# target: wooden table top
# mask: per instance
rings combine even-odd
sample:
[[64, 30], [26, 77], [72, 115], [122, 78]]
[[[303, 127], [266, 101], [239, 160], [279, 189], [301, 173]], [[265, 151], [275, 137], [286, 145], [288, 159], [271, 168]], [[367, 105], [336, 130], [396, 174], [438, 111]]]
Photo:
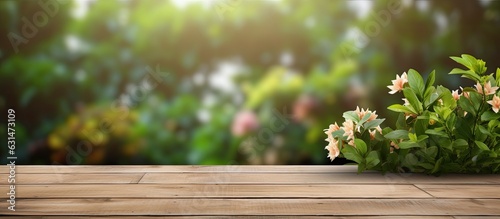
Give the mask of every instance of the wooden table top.
[[7, 180], [9, 173], [8, 165], [0, 167], [0, 198], [0, 215], [17, 216], [22, 215], [37, 218], [68, 218], [72, 216], [94, 217], [111, 216], [118, 219], [127, 216], [153, 217], [166, 216], [170, 218], [267, 218], [271, 216], [280, 216], [279, 218], [456, 218], [500, 218], [500, 175], [471, 175], [451, 174], [438, 177], [416, 174], [382, 174], [375, 172], [367, 172], [357, 175], [355, 166], [166, 166], [38, 166], [16, 165], [15, 196], [15, 212], [7, 209], [10, 205], [8, 201], [9, 185]]

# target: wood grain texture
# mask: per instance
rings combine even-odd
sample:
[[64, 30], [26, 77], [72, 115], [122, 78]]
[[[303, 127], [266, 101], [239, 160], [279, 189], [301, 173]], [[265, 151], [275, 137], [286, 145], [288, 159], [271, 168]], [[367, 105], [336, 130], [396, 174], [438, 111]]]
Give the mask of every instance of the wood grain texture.
[[366, 173], [362, 174], [350, 173], [344, 173], [324, 174], [302, 174], [296, 173], [282, 174], [240, 173], [192, 173], [178, 174], [156, 173], [146, 173], [139, 183], [170, 184], [303, 184], [307, 185], [312, 184], [333, 184], [337, 183], [350, 184], [410, 184], [400, 176], [393, 174], [384, 175], [377, 173]]
[[[496, 199], [21, 199], [17, 201], [17, 211], [13, 214], [32, 215], [135, 215], [186, 215], [190, 216], [203, 215], [300, 215], [304, 216], [309, 215], [325, 216], [332, 215], [374, 216], [387, 215], [395, 216], [400, 215], [429, 215], [433, 216], [440, 215], [500, 215], [500, 200]], [[0, 207], [0, 214], [6, 213], [7, 202], [1, 202]]]
[[[360, 219], [425, 219], [454, 219], [454, 216], [421, 216], [423, 215], [415, 216], [316, 216], [312, 215], [306, 216], [244, 216], [164, 216], [160, 217], [156, 216], [105, 216], [107, 217], [99, 216], [69, 216], [25, 216], [21, 218], [26, 219], [68, 219], [66, 218], [75, 219], [120, 219], [124, 218], [127, 219], [156, 219], [160, 218], [175, 219], [199, 219], [197, 218], [206, 219], [265, 219], [269, 218], [276, 219], [291, 219], [289, 218], [298, 219]], [[13, 216], [6, 216], [5, 219], [18, 219], [21, 217]], [[489, 217], [485, 217], [486, 219]]]
[[[112, 174], [60, 174], [41, 173], [37, 174], [16, 174], [16, 185], [35, 184], [64, 184], [87, 183], [91, 183], [93, 184], [98, 183], [102, 184], [119, 183], [137, 183], [141, 178], [145, 174], [139, 173], [134, 173]], [[6, 174], [0, 174], [0, 179], [6, 179], [8, 175]], [[0, 183], [5, 185], [8, 184], [7, 180], [1, 180]]]
[[425, 184], [417, 184], [416, 186], [420, 188], [435, 197], [444, 198], [495, 198], [500, 199], [500, 185], [447, 185]]
[[[181, 165], [177, 166], [16, 166], [16, 212], [7, 210], [6, 194], [0, 204], [0, 216], [28, 216], [27, 218], [145, 218], [268, 218], [272, 216], [279, 218], [375, 218], [404, 219], [427, 218], [447, 219], [500, 218], [500, 175], [481, 175], [449, 174], [438, 177], [416, 174], [382, 174], [374, 172], [357, 174], [355, 166], [200, 166]], [[9, 192], [6, 178], [8, 169], [2, 165], [0, 175], [0, 194]]]
[[[173, 185], [151, 184], [126, 184], [100, 185], [79, 184], [75, 185], [19, 185], [16, 191], [17, 198], [124, 198], [229, 198], [236, 198], [240, 199], [249, 198], [433, 198], [431, 196], [412, 185], [310, 185], [306, 186], [300, 185], [197, 185]], [[0, 191], [8, 191], [7, 186], [0, 186]]]

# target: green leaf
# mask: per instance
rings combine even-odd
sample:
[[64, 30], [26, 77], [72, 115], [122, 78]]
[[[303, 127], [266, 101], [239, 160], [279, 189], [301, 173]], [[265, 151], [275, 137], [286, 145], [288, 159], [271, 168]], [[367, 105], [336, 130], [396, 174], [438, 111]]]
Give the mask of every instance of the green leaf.
[[375, 166], [379, 163], [380, 163], [380, 159], [379, 159], [377, 151], [371, 151], [366, 158], [366, 168], [369, 169]]
[[437, 87], [437, 94], [438, 92], [440, 96], [439, 97], [443, 102], [443, 106], [448, 108], [453, 109], [456, 107], [456, 102], [452, 95], [451, 91], [447, 88], [441, 85]]
[[499, 85], [500, 85], [500, 68], [497, 68], [496, 73], [496, 84]]
[[426, 133], [424, 132], [428, 129], [429, 123], [429, 113], [428, 111], [424, 111], [423, 115], [424, 115], [428, 118], [418, 118], [417, 116], [417, 120], [414, 125], [415, 133], [418, 135], [422, 135]]
[[417, 135], [414, 133], [408, 133], [409, 140], [416, 143], [418, 140]]
[[408, 134], [409, 132], [405, 130], [395, 130], [383, 136], [386, 138], [389, 139], [403, 139], [408, 140]]
[[479, 125], [478, 128], [480, 132], [486, 135], [491, 136], [492, 136], [492, 135], [488, 129], [483, 126]]
[[431, 174], [437, 173], [440, 169], [440, 166], [443, 161], [444, 157], [441, 157], [436, 163], [432, 171], [431, 170]]
[[371, 129], [376, 127], [380, 125], [385, 119], [375, 119], [371, 121], [369, 121], [363, 124], [363, 127], [366, 129]]
[[354, 139], [354, 144], [355, 142], [356, 147], [358, 150], [360, 155], [362, 156], [366, 154], [367, 150], [367, 146], [365, 142], [363, 140], [359, 139]]
[[366, 113], [363, 117], [358, 123], [359, 125], [360, 123], [360, 125], [364, 123], [370, 118], [371, 114], [372, 113]]
[[405, 141], [398, 143], [398, 145], [400, 148], [401, 149], [406, 149], [418, 147], [421, 147], [418, 143], [409, 141]]
[[484, 112], [481, 116], [481, 121], [485, 121], [498, 120], [500, 119], [500, 113], [496, 113], [492, 111], [488, 111]]
[[470, 62], [460, 57], [451, 56], [450, 58], [456, 62], [463, 65], [464, 66], [470, 69], [472, 68], [472, 66]]
[[392, 111], [397, 112], [413, 114], [417, 114], [417, 112], [413, 109], [403, 105], [399, 104], [394, 104], [388, 107], [388, 109]]
[[353, 161], [359, 164], [363, 162], [363, 157], [359, 155], [358, 151], [354, 147], [347, 145], [342, 149], [342, 153], [346, 159]]
[[343, 113], [343, 116], [346, 120], [350, 120], [356, 123], [358, 123], [360, 119], [359, 118], [359, 117], [355, 111], [348, 111]]
[[435, 159], [436, 155], [437, 155], [438, 149], [436, 146], [433, 146], [426, 148], [426, 152], [425, 150], [426, 155], [433, 159]]
[[459, 150], [463, 150], [467, 149], [467, 148], [469, 145], [466, 140], [460, 138], [460, 139], [455, 140], [451, 145], [452, 148], [455, 149]]
[[340, 129], [331, 133], [332, 135], [332, 137], [337, 138], [342, 138], [344, 134], [345, 133], [343, 129]]
[[477, 113], [479, 110], [479, 108], [482, 102], [483, 102], [483, 98], [481, 97], [484, 97], [480, 94], [475, 92], [471, 92], [470, 95], [470, 99], [475, 110]]
[[482, 142], [478, 141], [475, 141], [475, 142], [479, 149], [480, 148], [481, 150], [488, 151], [489, 151], [489, 149], [487, 145]]
[[474, 116], [476, 115], [476, 111], [474, 107], [469, 99], [462, 95], [459, 100], [458, 103], [459, 106], [465, 111], [472, 114]]
[[[423, 95], [425, 90], [425, 86], [424, 81], [422, 77], [416, 70], [412, 69], [411, 68], [408, 72], [408, 83], [410, 87], [414, 92], [418, 98], [423, 99]], [[414, 108], [416, 108], [415, 105]]]
[[396, 128], [399, 129], [405, 129], [407, 128], [406, 117], [403, 113], [400, 113], [396, 122]]
[[426, 130], [425, 133], [430, 135], [434, 135], [442, 137], [448, 137], [448, 136], [444, 131], [440, 130], [432, 129], [428, 129], [430, 130]]
[[480, 81], [480, 77], [477, 74], [470, 70], [465, 70], [457, 68], [455, 68], [448, 74], [459, 74], [463, 77], [468, 78], [475, 81]]
[[418, 164], [418, 159], [414, 154], [410, 153], [405, 156], [405, 163], [411, 166], [414, 166]]
[[418, 142], [424, 141], [425, 140], [429, 138], [429, 136], [427, 135], [419, 135], [417, 141]]
[[358, 174], [364, 171], [365, 169], [366, 171], [366, 163], [364, 162], [362, 162], [358, 164], [358, 171], [357, 172]]
[[429, 163], [418, 163], [417, 166], [423, 167], [425, 169], [429, 170], [434, 168], [434, 165], [433, 165]]
[[425, 86], [426, 92], [435, 82], [435, 70], [433, 70], [429, 75], [426, 81], [426, 85]]
[[462, 54], [461, 56], [463, 60], [464, 60], [469, 63], [469, 64], [468, 68], [472, 70], [473, 70], [474, 65], [477, 61], [478, 60], [474, 57], [470, 55], [466, 54]]
[[498, 154], [493, 151], [490, 151], [489, 156], [492, 158], [497, 158], [498, 156]]
[[407, 99], [412, 107], [416, 110], [417, 114], [419, 114], [423, 111], [423, 107], [421, 102], [420, 102], [418, 98], [412, 89], [406, 88], [404, 88], [403, 91], [404, 95]]
[[427, 89], [425, 94], [424, 97], [424, 104], [426, 108], [434, 103], [438, 99], [440, 95], [436, 90], [434, 87], [431, 87]]

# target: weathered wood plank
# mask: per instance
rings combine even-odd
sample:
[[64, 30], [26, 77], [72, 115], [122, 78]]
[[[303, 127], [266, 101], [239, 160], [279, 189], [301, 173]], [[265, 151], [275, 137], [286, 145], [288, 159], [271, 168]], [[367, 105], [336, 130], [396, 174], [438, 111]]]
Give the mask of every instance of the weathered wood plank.
[[393, 174], [384, 175], [376, 173], [366, 173], [362, 174], [348, 173], [322, 174], [299, 174], [295, 173], [283, 174], [270, 174], [248, 173], [243, 174], [235, 173], [190, 173], [178, 174], [156, 173], [146, 173], [139, 183], [175, 184], [303, 184], [307, 185], [312, 184], [334, 184], [338, 183], [351, 184], [410, 184], [400, 176]]
[[[16, 173], [70, 173], [74, 174], [93, 173], [134, 173], [157, 172], [171, 173], [206, 172], [242, 172], [265, 173], [281, 174], [282, 173], [330, 173], [345, 172], [356, 173], [357, 169], [357, 166], [351, 165], [344, 165], [340, 166], [330, 165], [312, 165], [308, 166], [300, 165], [231, 165], [218, 165], [214, 166], [202, 165], [147, 165], [115, 165], [111, 166], [93, 165], [80, 165], [76, 166], [54, 165], [16, 165]], [[8, 172], [8, 166], [0, 166], [0, 172], [4, 173]]]
[[499, 219], [500, 217], [500, 216], [454, 216], [455, 219]]
[[[189, 216], [204, 215], [313, 215], [321, 216], [336, 215], [344, 216], [351, 215], [357, 216], [406, 215], [430, 215], [434, 216], [445, 215], [500, 215], [500, 200], [496, 199], [18, 199], [16, 203], [16, 210], [15, 215], [185, 215]], [[0, 214], [11, 214], [7, 209], [8, 202], [0, 202]]]
[[[292, 218], [297, 219], [307, 219], [311, 218], [318, 219], [421, 219], [419, 218], [428, 219], [453, 219], [453, 216], [316, 216], [310, 215], [308, 216], [268, 216], [170, 216], [162, 217], [160, 218], [177, 219], [196, 219], [200, 218], [205, 219], [230, 219], [234, 218], [239, 219], [263, 219], [267, 218], [280, 219], [288, 219]], [[75, 219], [102, 219], [105, 217], [99, 216], [24, 216], [23, 219], [64, 219], [68, 218]], [[160, 217], [156, 216], [106, 216], [105, 219], [120, 219], [124, 218], [129, 219], [156, 219]], [[5, 219], [18, 219], [21, 217], [15, 216], [6, 216]]]
[[500, 174], [447, 174], [436, 177], [437, 176], [433, 176], [421, 174], [405, 174], [401, 175], [406, 181], [414, 184], [500, 184]]
[[[19, 185], [16, 189], [16, 197], [19, 198], [237, 198], [241, 199], [246, 198], [431, 198], [431, 196], [412, 185], [305, 185], [229, 185], [225, 184], [219, 185], [172, 185], [150, 184], [115, 184], [111, 185], [101, 184], [73, 184], [69, 185]], [[8, 191], [7, 185], [0, 187], [0, 191]]]
[[[16, 179], [15, 183], [18, 185], [29, 184], [56, 184], [79, 183], [99, 183], [103, 184], [110, 183], [137, 183], [141, 178], [145, 174], [141, 173], [130, 173], [114, 174], [108, 173], [110, 174], [16, 174]], [[0, 179], [6, 179], [7, 174], [0, 174]], [[3, 185], [8, 184], [7, 180], [0, 181], [0, 185], [3, 184]]]
[[495, 198], [500, 199], [500, 185], [448, 185], [426, 184], [417, 184], [416, 186], [422, 189], [430, 194], [435, 197], [444, 198]]

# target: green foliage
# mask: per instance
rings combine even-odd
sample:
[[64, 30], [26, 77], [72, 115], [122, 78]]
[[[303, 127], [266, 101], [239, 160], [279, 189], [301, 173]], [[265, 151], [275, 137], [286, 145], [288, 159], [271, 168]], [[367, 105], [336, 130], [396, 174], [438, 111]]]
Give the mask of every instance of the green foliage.
[[[425, 83], [421, 75], [413, 69], [409, 69], [407, 81], [401, 89], [408, 102], [404, 105], [397, 104], [389, 106], [389, 110], [400, 113], [401, 123], [396, 125], [397, 129], [393, 130], [389, 128], [384, 129], [382, 136], [375, 137], [364, 134], [363, 124], [366, 120], [361, 119], [355, 111], [344, 112], [344, 118], [355, 122], [359, 128], [355, 131], [354, 138], [346, 137], [342, 130], [347, 130], [348, 126], [341, 127], [339, 132], [333, 132], [331, 139], [341, 142], [343, 156], [358, 163], [358, 172], [368, 169], [397, 172], [421, 172], [429, 174], [454, 173], [500, 173], [500, 124], [498, 106], [491, 100], [499, 97], [498, 85], [498, 74], [485, 75], [486, 68], [484, 62], [468, 54], [461, 57], [450, 57], [469, 70], [453, 69], [449, 74], [459, 74], [482, 85], [482, 88], [465, 88], [460, 96], [457, 91], [452, 92], [443, 86], [434, 86], [435, 75], [434, 71], [430, 74]], [[485, 84], [491, 82], [491, 87]]]
[[[65, 163], [72, 150], [78, 152], [78, 143], [89, 139], [83, 133], [116, 113], [111, 104], [129, 93], [130, 86], [139, 86], [146, 74], [145, 67], [159, 65], [162, 71], [169, 72], [172, 81], [156, 86], [146, 97], [133, 100], [127, 107], [129, 113], [114, 125], [117, 129], [102, 135], [102, 143], [92, 147], [92, 153], [80, 150], [80, 163], [99, 164], [264, 164], [326, 164], [321, 148], [313, 146], [323, 143], [322, 129], [332, 121], [340, 120], [343, 112], [360, 103], [372, 109], [384, 109], [401, 98], [397, 94], [386, 98], [384, 86], [392, 76], [386, 73], [414, 67], [415, 71], [408, 71], [410, 77], [417, 77], [416, 70], [429, 73], [432, 66], [439, 73], [450, 68], [451, 60], [443, 60], [443, 54], [455, 54], [461, 51], [478, 54], [491, 65], [498, 66], [499, 28], [500, 1], [465, 1], [458, 4], [452, 1], [431, 1], [426, 8], [417, 7], [418, 1], [404, 3], [395, 13], [386, 1], [375, 1], [364, 16], [358, 9], [359, 1], [231, 1], [194, 1], [132, 0], [81, 1], [77, 0], [52, 1], [0, 0], [0, 24], [4, 38], [0, 43], [0, 86], [5, 92], [0, 93], [0, 109], [13, 108], [18, 112], [16, 120], [19, 162], [23, 164], [38, 164]], [[396, 117], [388, 110], [378, 112], [393, 128], [409, 130], [414, 124], [417, 140], [411, 134], [402, 145], [414, 150], [420, 136], [448, 136], [445, 130], [428, 125], [443, 119], [426, 111], [438, 110], [443, 115], [449, 112], [434, 107], [440, 98], [446, 104], [454, 104], [450, 99], [451, 93], [443, 87], [431, 86], [436, 83], [455, 88], [464, 81], [459, 77], [444, 77], [432, 74], [422, 76], [425, 80], [424, 93], [419, 82], [407, 87], [418, 97], [412, 99], [412, 105], [393, 105], [401, 114]], [[374, 136], [378, 143], [367, 144], [366, 161], [363, 165], [367, 168], [382, 164], [376, 160], [399, 160], [383, 136], [393, 130], [386, 129]], [[234, 116], [241, 110], [253, 110], [261, 126], [244, 136], [235, 136], [230, 131]], [[253, 147], [247, 147], [245, 143], [274, 126], [273, 110], [284, 112], [289, 120], [284, 127]], [[487, 133], [496, 131], [498, 117], [484, 112], [480, 119], [487, 127], [477, 129], [478, 139], [491, 138]], [[470, 124], [479, 110], [470, 100], [457, 103], [458, 111], [469, 112], [466, 118], [456, 117], [456, 124]], [[455, 130], [461, 136], [448, 144], [463, 150], [463, 140], [473, 135], [472, 128]], [[19, 42], [17, 53], [7, 37], [11, 32], [26, 37], [27, 43]], [[362, 129], [372, 131], [383, 121], [378, 119], [362, 122], [363, 118], [358, 119]], [[497, 74], [490, 76], [488, 70], [478, 76], [500, 85], [500, 69], [490, 69]], [[480, 61], [470, 64], [471, 58], [464, 56], [466, 66], [460, 68], [464, 71], [485, 69]], [[228, 70], [231, 74], [218, 74], [225, 63], [234, 64], [242, 68]], [[26, 22], [39, 18], [34, 37]], [[55, 7], [41, 8], [42, 3], [60, 3]], [[408, 122], [417, 119], [415, 123], [408, 124], [405, 115], [420, 114], [417, 118], [409, 117]], [[57, 10], [43, 21], [47, 10]], [[338, 159], [335, 164], [343, 164], [346, 160]], [[6, 154], [6, 148], [1, 148], [0, 154]], [[306, 96], [306, 104], [298, 104]], [[475, 100], [481, 95], [470, 94]], [[380, 148], [376, 154], [371, 147]]]

